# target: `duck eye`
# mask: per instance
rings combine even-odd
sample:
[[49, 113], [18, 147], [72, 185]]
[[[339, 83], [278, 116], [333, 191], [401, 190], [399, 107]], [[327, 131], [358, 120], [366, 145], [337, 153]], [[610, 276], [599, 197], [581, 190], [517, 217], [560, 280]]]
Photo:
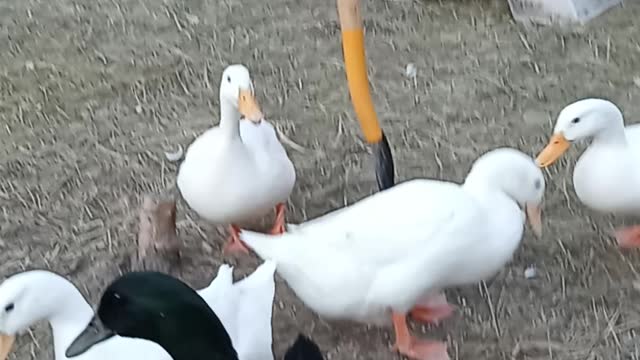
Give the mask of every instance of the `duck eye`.
[[4, 312], [8, 312], [7, 313], [11, 311], [15, 308], [15, 304], [13, 303], [9, 303], [11, 304], [6, 305], [4, 310], [6, 311]]
[[580, 118], [578, 117], [574, 118], [571, 122], [571, 123], [576, 124], [580, 122]]
[[534, 186], [536, 190], [539, 190], [541, 188], [542, 184], [541, 180], [540, 179], [536, 179], [534, 182]]
[[230, 76], [227, 76], [227, 80], [230, 84], [231, 83], [231, 79]]

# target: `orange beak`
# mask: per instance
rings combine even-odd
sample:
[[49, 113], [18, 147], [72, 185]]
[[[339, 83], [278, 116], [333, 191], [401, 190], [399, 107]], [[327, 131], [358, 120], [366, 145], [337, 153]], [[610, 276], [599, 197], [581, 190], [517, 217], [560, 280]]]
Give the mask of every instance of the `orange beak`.
[[238, 103], [238, 110], [246, 119], [251, 121], [255, 123], [260, 123], [263, 118], [263, 114], [253, 94], [250, 90], [240, 90], [239, 94]]
[[16, 337], [3, 334], [0, 334], [0, 360], [6, 360], [11, 352], [15, 339], [15, 338]]
[[541, 208], [536, 205], [527, 204], [525, 208], [525, 212], [532, 230], [536, 236], [536, 237], [540, 238], [542, 234]]
[[559, 133], [553, 135], [550, 139], [548, 144], [540, 153], [536, 159], [536, 163], [539, 167], [544, 168], [549, 166], [556, 162], [570, 147], [570, 142], [565, 138], [563, 134]]

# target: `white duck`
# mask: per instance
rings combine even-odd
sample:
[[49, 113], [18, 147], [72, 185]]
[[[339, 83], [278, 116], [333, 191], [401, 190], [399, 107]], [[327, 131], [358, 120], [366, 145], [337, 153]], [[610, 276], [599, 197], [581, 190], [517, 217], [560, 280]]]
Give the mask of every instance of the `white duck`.
[[[230, 225], [230, 238], [225, 247], [225, 251], [247, 251], [237, 237], [239, 229], [236, 224], [265, 215], [275, 207], [276, 221], [271, 233], [276, 234], [284, 232], [285, 204], [293, 188], [296, 178], [294, 167], [278, 138], [272, 125], [265, 120], [255, 99], [253, 86], [248, 69], [242, 65], [230, 65], [223, 71], [220, 86], [220, 125], [206, 131], [189, 146], [177, 177], [177, 186], [188, 205], [204, 219], [218, 225]], [[241, 120], [241, 114], [246, 118]]]
[[445, 315], [450, 312], [441, 290], [446, 287], [475, 283], [494, 275], [512, 256], [522, 239], [525, 217], [523, 206], [537, 235], [541, 230], [540, 207], [545, 186], [543, 174], [531, 158], [516, 150], [504, 148], [492, 151], [480, 157], [474, 164], [464, 184], [424, 179], [408, 181], [318, 218], [291, 228], [283, 235], [266, 235], [243, 230], [239, 237], [262, 258], [277, 262], [277, 271], [305, 304], [323, 317], [379, 323], [392, 317], [396, 335], [396, 348], [410, 358], [436, 360], [448, 359], [445, 343], [418, 340], [410, 335], [406, 322], [406, 314], [415, 306], [421, 321], [440, 320], [428, 314], [439, 313]]
[[[5, 360], [10, 352], [14, 336], [41, 321], [49, 321], [53, 332], [55, 360], [67, 360], [65, 353], [67, 348], [86, 326], [94, 315], [93, 309], [74, 285], [64, 277], [41, 269], [19, 273], [8, 278], [0, 286], [0, 333], [5, 341], [0, 342], [0, 360]], [[220, 266], [217, 277], [208, 286], [198, 292], [219, 317], [229, 334], [240, 360], [273, 360], [271, 322], [275, 285], [274, 281], [275, 263], [265, 262], [253, 274], [233, 285], [232, 280], [232, 268], [226, 265]], [[169, 354], [160, 346], [150, 341], [116, 336], [98, 345], [75, 359], [80, 360], [144, 359], [151, 360], [171, 360]]]
[[[623, 114], [616, 105], [605, 99], [587, 98], [570, 104], [559, 113], [553, 133], [548, 145], [537, 157], [536, 161], [540, 167], [551, 166], [570, 146], [571, 142], [586, 139], [592, 139], [591, 143], [576, 163], [573, 174], [574, 188], [579, 199], [588, 207], [600, 212], [611, 213], [640, 215], [640, 125], [624, 126]], [[615, 234], [620, 247], [640, 247], [640, 225], [618, 229]]]

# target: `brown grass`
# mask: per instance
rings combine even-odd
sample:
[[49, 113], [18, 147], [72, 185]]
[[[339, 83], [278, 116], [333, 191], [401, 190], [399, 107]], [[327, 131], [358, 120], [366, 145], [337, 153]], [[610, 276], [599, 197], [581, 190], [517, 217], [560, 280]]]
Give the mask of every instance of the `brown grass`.
[[[60, 1], [26, 0], [0, 3], [0, 224], [0, 273], [6, 275], [29, 268], [46, 268], [67, 274], [93, 300], [118, 271], [119, 261], [135, 248], [137, 209], [142, 193], [174, 193], [175, 164], [165, 161], [164, 152], [187, 144], [217, 119], [217, 82], [224, 65], [240, 61], [251, 68], [263, 110], [289, 140], [286, 145], [300, 177], [290, 203], [289, 221], [299, 222], [352, 202], [376, 190], [372, 164], [352, 113], [345, 81], [336, 12], [332, 1], [184, 0]], [[505, 1], [365, 0], [368, 57], [376, 107], [394, 151], [399, 180], [424, 176], [461, 180], [477, 154], [498, 146], [514, 146], [533, 155], [543, 146], [556, 113], [567, 103], [584, 96], [604, 96], [618, 103], [631, 122], [637, 114], [640, 68], [637, 22], [640, 6], [631, 4], [607, 13], [585, 27], [567, 30], [548, 28], [525, 29], [513, 23]], [[640, 353], [635, 336], [640, 323], [634, 284], [638, 257], [615, 249], [608, 236], [611, 221], [586, 211], [574, 197], [570, 176], [576, 149], [551, 171], [545, 207], [546, 227], [542, 241], [527, 236], [516, 258], [493, 282], [447, 292], [460, 307], [454, 318], [427, 335], [449, 340], [453, 359], [637, 359]], [[311, 334], [331, 359], [391, 359], [391, 331], [352, 324], [331, 324], [317, 318], [299, 302], [279, 279], [274, 324], [274, 348], [279, 358], [299, 330]], [[187, 248], [185, 278], [196, 287], [208, 283], [221, 262], [221, 235], [178, 202], [178, 231]], [[47, 328], [40, 325], [32, 335], [19, 338], [16, 359], [53, 359], [52, 344]], [[244, 275], [255, 267], [256, 259], [242, 259], [238, 265]], [[418, 75], [413, 81], [403, 75], [406, 64], [415, 63]], [[533, 264], [539, 269], [537, 278], [525, 280], [523, 270]]]

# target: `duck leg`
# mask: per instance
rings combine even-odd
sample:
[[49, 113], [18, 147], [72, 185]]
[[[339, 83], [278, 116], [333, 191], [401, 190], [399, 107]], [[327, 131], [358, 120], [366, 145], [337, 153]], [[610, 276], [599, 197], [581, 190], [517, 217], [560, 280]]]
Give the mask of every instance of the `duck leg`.
[[409, 331], [406, 321], [406, 316], [403, 314], [393, 312], [392, 315], [393, 322], [396, 335], [396, 341], [394, 348], [401, 354], [415, 360], [448, 360], [450, 359], [447, 353], [446, 345], [444, 342], [440, 342], [428, 340], [420, 340], [412, 336]]
[[640, 248], [640, 225], [631, 226], [617, 229], [615, 230], [614, 235], [618, 243], [619, 247], [628, 249], [633, 248]]
[[410, 312], [411, 317], [416, 320], [424, 323], [438, 325], [443, 320], [449, 317], [453, 314], [455, 307], [447, 302], [445, 294], [441, 292], [435, 295], [429, 295], [418, 303]]
[[273, 228], [270, 230], [270, 234], [275, 235], [282, 234], [286, 232], [285, 225], [285, 217], [286, 207], [284, 203], [278, 203], [275, 208], [276, 216]]
[[240, 228], [232, 223], [229, 228], [230, 230], [230, 234], [226, 243], [223, 249], [223, 253], [227, 254], [230, 253], [235, 254], [239, 253], [243, 253], [248, 254], [249, 250], [244, 243], [240, 240], [239, 236]]
[[4, 360], [8, 359], [9, 355], [10, 354], [14, 344], [15, 338], [15, 336], [6, 335], [4, 334], [0, 334], [0, 360]]

